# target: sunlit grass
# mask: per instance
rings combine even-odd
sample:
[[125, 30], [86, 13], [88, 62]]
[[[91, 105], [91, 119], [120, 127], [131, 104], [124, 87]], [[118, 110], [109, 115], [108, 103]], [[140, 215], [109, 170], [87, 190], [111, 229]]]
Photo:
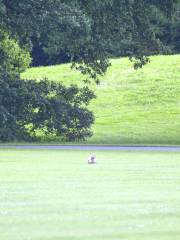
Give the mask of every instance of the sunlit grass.
[[[96, 119], [93, 129], [94, 135], [87, 141], [90, 143], [125, 144], [180, 144], [180, 55], [173, 56], [157, 56], [151, 57], [151, 63], [138, 70], [134, 70], [131, 63], [126, 59], [116, 59], [112, 60], [112, 65], [105, 76], [101, 79], [101, 83], [98, 87], [91, 83], [90, 87], [94, 89], [98, 99], [93, 100], [89, 108], [94, 112]], [[66, 85], [73, 84], [78, 84], [82, 86], [84, 77], [77, 72], [70, 69], [70, 65], [59, 65], [59, 66], [32, 68], [22, 75], [23, 78], [40, 79], [46, 77], [51, 80], [60, 81]]]
[[97, 165], [87, 165], [87, 159], [89, 155], [89, 151], [39, 150], [4, 150], [0, 149], [0, 240], [98, 240], [102, 239], [113, 240], [121, 239], [132, 240], [180, 240], [180, 179], [179, 175], [180, 171], [180, 153], [146, 152], [131, 151], [127, 152], [117, 151], [94, 151], [97, 158]]

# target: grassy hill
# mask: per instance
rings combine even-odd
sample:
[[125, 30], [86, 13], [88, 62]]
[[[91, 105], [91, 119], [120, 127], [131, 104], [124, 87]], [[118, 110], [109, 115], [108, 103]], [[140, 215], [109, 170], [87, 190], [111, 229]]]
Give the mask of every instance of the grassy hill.
[[[151, 57], [151, 63], [147, 65], [142, 69], [134, 70], [131, 63], [126, 58], [122, 59], [116, 59], [112, 60], [112, 65], [109, 69], [105, 77], [103, 77], [99, 86], [95, 86], [95, 83], [89, 86], [94, 89], [97, 96], [97, 98], [91, 102], [90, 108], [94, 112], [96, 119], [93, 129], [94, 135], [88, 141], [88, 143], [107, 144], [180, 144], [180, 55], [172, 56], [159, 56]], [[47, 67], [32, 68], [22, 75], [23, 78], [39, 79], [45, 77], [49, 79], [62, 82], [67, 85], [74, 84], [83, 85], [82, 81], [83, 77], [78, 72], [71, 70], [68, 65], [63, 65]]]

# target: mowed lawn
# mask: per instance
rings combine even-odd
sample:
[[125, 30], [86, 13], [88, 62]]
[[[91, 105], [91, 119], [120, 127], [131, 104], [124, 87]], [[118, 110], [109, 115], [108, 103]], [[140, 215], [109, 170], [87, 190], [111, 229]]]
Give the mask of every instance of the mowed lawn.
[[[151, 57], [151, 63], [138, 70], [134, 70], [132, 64], [125, 58], [111, 60], [112, 64], [107, 73], [101, 80], [101, 84], [97, 87], [94, 83], [88, 86], [95, 91], [97, 98], [91, 102], [90, 109], [94, 112], [96, 120], [92, 128], [94, 134], [92, 138], [88, 139], [88, 143], [99, 144], [180, 144], [180, 55], [172, 56], [157, 56]], [[75, 84], [83, 86], [82, 81], [84, 77], [77, 72], [70, 69], [70, 65], [66, 64], [57, 66], [34, 68], [29, 69], [26, 73], [22, 74], [22, 78], [35, 79], [47, 78], [54, 81], [59, 81], [66, 85]]]
[[89, 151], [42, 150], [6, 150], [0, 149], [0, 240], [121, 240], [180, 240], [180, 153], [176, 152], [158, 152], [95, 151], [98, 161], [98, 165], [87, 165], [87, 158], [90, 154]]

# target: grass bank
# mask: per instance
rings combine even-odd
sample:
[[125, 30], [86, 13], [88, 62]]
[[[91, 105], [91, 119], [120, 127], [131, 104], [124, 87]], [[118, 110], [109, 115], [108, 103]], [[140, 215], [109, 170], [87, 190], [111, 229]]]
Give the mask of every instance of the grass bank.
[[[97, 96], [92, 102], [89, 108], [94, 112], [96, 119], [93, 129], [94, 134], [92, 138], [88, 139], [87, 143], [98, 144], [172, 144], [176, 145], [180, 144], [180, 55], [172, 56], [157, 56], [151, 57], [151, 63], [138, 70], [134, 70], [131, 63], [126, 59], [115, 59], [111, 61], [112, 65], [105, 76], [101, 79], [101, 83], [98, 87], [91, 83], [90, 87], [93, 88]], [[22, 75], [23, 78], [40, 79], [45, 77], [51, 80], [60, 81], [67, 85], [72, 83], [82, 86], [83, 76], [76, 72], [70, 69], [68, 64], [64, 65], [46, 67], [32, 68]]]

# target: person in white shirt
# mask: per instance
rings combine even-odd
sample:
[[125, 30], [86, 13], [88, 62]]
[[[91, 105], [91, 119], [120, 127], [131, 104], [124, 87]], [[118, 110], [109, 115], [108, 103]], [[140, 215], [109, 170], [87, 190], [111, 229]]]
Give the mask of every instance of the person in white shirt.
[[91, 155], [88, 159], [88, 164], [96, 164], [97, 162], [97, 160], [95, 155]]

